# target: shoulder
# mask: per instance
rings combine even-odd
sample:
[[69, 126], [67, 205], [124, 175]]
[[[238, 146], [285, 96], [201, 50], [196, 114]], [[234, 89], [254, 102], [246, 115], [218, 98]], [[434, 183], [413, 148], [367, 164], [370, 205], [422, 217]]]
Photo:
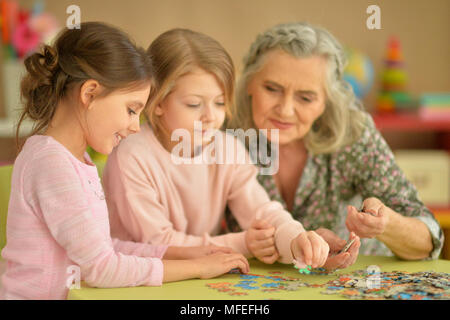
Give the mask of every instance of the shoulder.
[[143, 128], [140, 132], [133, 134], [129, 135], [126, 139], [122, 140], [119, 145], [115, 149], [120, 156], [124, 156], [145, 153], [145, 151], [151, 149], [150, 139], [149, 138], [149, 132]]
[[156, 139], [151, 129], [144, 125], [140, 132], [133, 134], [122, 140], [118, 146], [113, 151], [108, 158], [108, 162], [117, 161], [122, 166], [127, 166], [128, 163], [136, 164], [150, 163], [157, 161], [158, 155], [158, 149], [159, 147], [155, 141]]
[[372, 152], [376, 150], [384, 149], [388, 148], [387, 144], [381, 134], [376, 127], [374, 122], [370, 114], [363, 112], [364, 116], [364, 128], [360, 136], [356, 141], [349, 145], [342, 147], [337, 153], [341, 155], [349, 155], [356, 156], [361, 155], [368, 152]]
[[28, 138], [24, 145], [22, 150], [17, 158], [16, 162], [20, 162], [30, 168], [34, 170], [49, 169], [53, 169], [61, 167], [73, 166], [75, 158], [65, 147], [51, 137], [47, 136], [38, 135]]

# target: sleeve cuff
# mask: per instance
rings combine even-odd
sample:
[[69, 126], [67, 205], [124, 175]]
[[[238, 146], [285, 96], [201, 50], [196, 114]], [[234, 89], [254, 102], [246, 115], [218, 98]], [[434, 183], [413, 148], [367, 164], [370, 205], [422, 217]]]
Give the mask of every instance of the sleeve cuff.
[[163, 276], [164, 266], [162, 260], [157, 258], [148, 258], [150, 266], [151, 264], [152, 266], [149, 278], [146, 284], [144, 285], [151, 286], [161, 286], [163, 282]]
[[162, 259], [169, 246], [167, 245], [146, 245], [146, 248], [143, 253], [144, 253], [144, 257], [149, 257]]
[[291, 251], [290, 246], [291, 241], [295, 238], [301, 233], [305, 231], [301, 223], [297, 221], [292, 221], [285, 223], [278, 227], [275, 233], [275, 238], [276, 246], [280, 256], [278, 261], [285, 264], [290, 264], [293, 260], [293, 256]]
[[438, 259], [444, 244], [444, 235], [442, 230], [440, 226], [436, 221], [436, 220], [430, 217], [424, 216], [417, 216], [413, 218], [415, 218], [421, 221], [426, 225], [429, 230], [432, 239], [433, 249], [430, 253], [429, 257], [426, 259]]

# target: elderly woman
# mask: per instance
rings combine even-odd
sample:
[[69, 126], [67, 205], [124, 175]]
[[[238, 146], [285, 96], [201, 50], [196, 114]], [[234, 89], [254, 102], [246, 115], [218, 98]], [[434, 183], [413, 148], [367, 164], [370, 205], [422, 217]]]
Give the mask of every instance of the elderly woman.
[[[443, 232], [432, 214], [418, 198], [416, 189], [406, 178], [395, 162], [392, 152], [376, 128], [369, 114], [365, 112], [348, 84], [342, 80], [342, 76], [346, 61], [341, 45], [328, 31], [305, 23], [280, 24], [259, 35], [245, 57], [242, 75], [238, 84], [234, 115], [226, 127], [248, 129], [267, 129], [267, 139], [276, 138], [274, 129], [278, 130], [278, 151], [279, 167], [278, 172], [272, 175], [259, 175], [259, 181], [273, 199], [281, 202], [287, 210], [307, 228], [318, 232], [336, 251], [342, 247], [349, 232], [353, 232], [361, 238], [360, 254], [370, 255], [395, 255], [401, 258], [411, 260], [438, 257], [443, 244]], [[346, 261], [333, 261], [334, 267], [345, 267], [353, 263], [357, 253]]]

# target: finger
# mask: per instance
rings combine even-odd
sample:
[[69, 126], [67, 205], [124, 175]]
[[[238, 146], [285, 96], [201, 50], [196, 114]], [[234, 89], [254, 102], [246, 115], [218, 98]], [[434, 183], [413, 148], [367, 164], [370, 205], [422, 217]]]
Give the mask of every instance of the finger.
[[370, 198], [365, 202], [367, 203], [365, 212], [367, 212], [375, 216], [378, 216], [380, 211], [384, 206], [383, 202], [376, 198]]
[[239, 268], [240, 272], [245, 274], [248, 273], [249, 269], [245, 262], [239, 259], [234, 259], [236, 260], [229, 261], [227, 265], [228, 272], [233, 269]]
[[275, 247], [275, 239], [274, 237], [270, 237], [270, 238], [262, 240], [259, 240], [255, 241], [255, 247], [258, 249], [262, 249], [266, 248]]
[[268, 264], [272, 264], [278, 260], [279, 256], [278, 252], [275, 252], [273, 255], [264, 257], [261, 259], [264, 263]]
[[359, 213], [361, 212], [357, 213], [358, 218], [361, 222], [362, 223], [368, 227], [373, 228], [377, 228], [380, 224], [381, 220], [379, 217], [375, 217], [369, 214], [365, 213]]
[[355, 263], [359, 253], [359, 249], [361, 244], [359, 237], [356, 237], [356, 239], [354, 243], [352, 245], [349, 251], [351, 257], [350, 258], [350, 264], [354, 264]]
[[320, 236], [327, 242], [329, 246], [331, 251], [336, 251], [340, 250], [344, 245], [345, 247], [346, 241], [342, 239], [336, 234], [332, 231], [327, 229], [322, 229], [319, 234], [319, 232], [315, 232]]
[[312, 261], [312, 246], [307, 236], [294, 240], [296, 241], [300, 241], [299, 246], [301, 252], [297, 252], [296, 254], [294, 251], [295, 257], [296, 257], [300, 258], [296, 260], [303, 261], [306, 265], [311, 265]]
[[319, 235], [318, 236], [315, 232], [311, 232], [310, 235], [310, 239], [312, 247], [312, 261], [311, 266], [314, 268], [318, 267], [322, 259], [322, 246], [322, 240]]
[[229, 262], [230, 262], [236, 265], [236, 267], [239, 267], [243, 273], [248, 273], [249, 269], [249, 264], [247, 259], [241, 254], [232, 254], [230, 255], [229, 256]]
[[255, 242], [264, 247], [272, 246], [276, 243], [275, 242], [274, 236], [265, 237], [265, 236], [260, 234], [261, 232], [262, 231], [257, 231], [255, 234]]
[[251, 227], [259, 230], [264, 229], [271, 228], [272, 226], [266, 220], [262, 219], [257, 219], [255, 220], [254, 220]]
[[[362, 238], [372, 238], [376, 236], [379, 232], [380, 228], [379, 224], [375, 226], [367, 223], [368, 220], [360, 220], [360, 222], [358, 225], [356, 230], [354, 230], [356, 234]], [[369, 216], [368, 216], [363, 218], [364, 219], [369, 219], [367, 218], [375, 219], [379, 219]], [[362, 215], [366, 215], [368, 214], [362, 213], [360, 214]]]
[[326, 262], [323, 267], [328, 270], [334, 270], [340, 268], [343, 262], [344, 254], [339, 254], [328, 258]]
[[327, 259], [329, 255], [330, 249], [329, 245], [326, 243], [325, 242], [323, 246], [322, 244], [322, 260], [320, 264], [320, 267], [324, 265], [325, 264]]
[[348, 206], [347, 208], [347, 212], [346, 225], [349, 230], [353, 230], [354, 228], [354, 224], [357, 220], [355, 213], [358, 212], [355, 210], [357, 209], [352, 206]]
[[276, 229], [273, 227], [269, 227], [271, 228], [265, 229], [257, 230], [256, 235], [256, 239], [258, 240], [262, 240], [267, 239], [273, 237], [274, 237], [275, 231]]
[[278, 251], [276, 249], [273, 245], [272, 247], [265, 248], [255, 251], [255, 254], [258, 258], [259, 257], [271, 256]]
[[346, 268], [350, 265], [351, 257], [350, 253], [346, 252], [342, 253], [341, 254], [340, 263], [338, 267], [338, 269], [342, 269]]

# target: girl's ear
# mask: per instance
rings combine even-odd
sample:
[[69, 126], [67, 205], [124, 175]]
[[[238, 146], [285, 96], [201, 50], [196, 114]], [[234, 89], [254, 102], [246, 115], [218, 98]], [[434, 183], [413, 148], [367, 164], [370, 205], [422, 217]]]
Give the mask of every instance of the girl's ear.
[[85, 107], [89, 108], [94, 98], [100, 93], [101, 87], [101, 86], [98, 81], [91, 79], [86, 81], [82, 84], [82, 85], [80, 89], [80, 100]]
[[163, 114], [163, 109], [161, 105], [162, 104], [159, 104], [155, 106], [155, 114], [158, 116], [162, 116]]

